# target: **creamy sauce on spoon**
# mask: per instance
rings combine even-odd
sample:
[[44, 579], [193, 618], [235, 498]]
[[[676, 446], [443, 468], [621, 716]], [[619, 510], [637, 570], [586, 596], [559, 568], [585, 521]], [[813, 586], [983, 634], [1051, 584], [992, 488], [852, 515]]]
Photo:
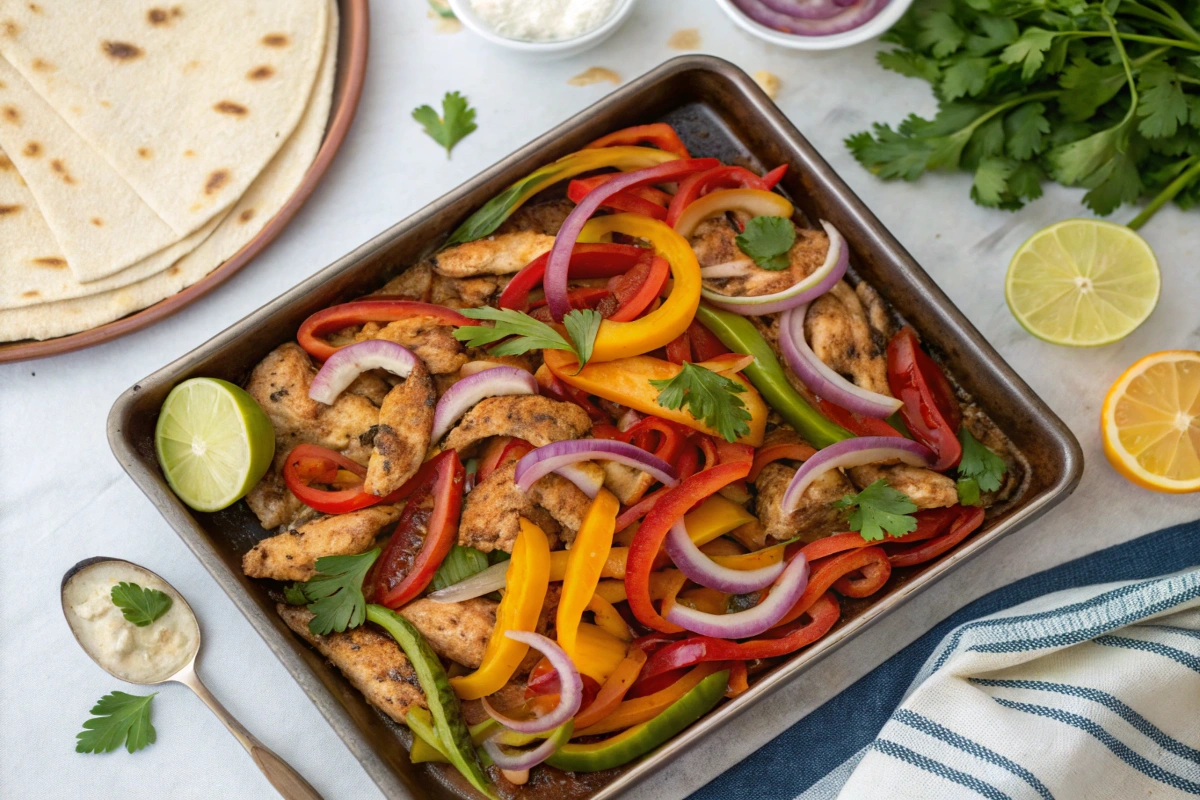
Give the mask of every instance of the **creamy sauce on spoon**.
[[[129, 563], [118, 561], [103, 561], [84, 568], [70, 578], [63, 590], [63, 604], [67, 619], [80, 644], [97, 663], [117, 677], [135, 683], [152, 683], [164, 680], [177, 672], [191, 660], [199, 645], [199, 630], [195, 617], [182, 597], [170, 586], [149, 572]], [[145, 589], [155, 589], [171, 596], [172, 604], [168, 611], [147, 626], [139, 627], [126, 620], [121, 609], [112, 602], [111, 591], [120, 582], [135, 583]]]

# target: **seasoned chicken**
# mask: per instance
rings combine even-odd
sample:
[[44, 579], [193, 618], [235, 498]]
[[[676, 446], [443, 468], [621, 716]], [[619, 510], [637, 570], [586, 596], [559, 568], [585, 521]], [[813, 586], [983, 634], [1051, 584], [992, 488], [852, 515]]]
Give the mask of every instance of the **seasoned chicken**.
[[705, 286], [718, 293], [731, 296], [757, 296], [782, 291], [804, 279], [823, 264], [829, 247], [828, 236], [822, 231], [796, 228], [796, 240], [788, 253], [789, 269], [776, 271], [761, 269], [735, 244], [739, 230], [727, 217], [715, 217], [700, 223], [690, 241], [701, 267], [740, 262], [746, 266], [747, 274], [729, 278], [704, 280]]
[[514, 479], [516, 460], [511, 458], [507, 464], [498, 468], [466, 495], [459, 523], [458, 544], [487, 552], [499, 549], [510, 553], [519, 531], [519, 520], [523, 516], [538, 525], [553, 539], [559, 531], [559, 526], [549, 512], [534, 504], [533, 500], [516, 486]]
[[318, 558], [336, 555], [351, 555], [365, 552], [371, 548], [378, 533], [399, 518], [399, 509], [386, 505], [379, 505], [343, 514], [319, 518], [296, 528], [261, 541], [243, 556], [242, 567], [246, 576], [284, 581], [307, 581], [316, 573], [315, 562]]
[[782, 511], [782, 497], [796, 470], [777, 461], [764, 466], [755, 482], [757, 493], [755, 510], [767, 537], [782, 540], [799, 536], [805, 541], [812, 541], [847, 528], [842, 511], [831, 504], [854, 491], [854, 487], [846, 477], [836, 470], [830, 470], [815, 480], [801, 497], [799, 507], [789, 515]]
[[429, 448], [437, 396], [433, 381], [422, 362], [417, 361], [406, 379], [391, 390], [384, 400], [379, 412], [379, 423], [374, 432], [373, 449], [364, 483], [364, 491], [383, 497], [399, 488], [417, 472]]
[[615, 495], [623, 505], [631, 505], [641, 499], [655, 479], [644, 471], [613, 461], [599, 461], [604, 473], [604, 486]]
[[562, 402], [536, 395], [519, 395], [487, 398], [475, 405], [446, 437], [442, 449], [457, 449], [461, 455], [477, 442], [491, 436], [511, 436], [527, 440], [536, 447], [563, 440], [581, 438], [591, 430], [591, 420], [583, 409], [572, 403]]
[[947, 476], [921, 467], [899, 464], [889, 466], [872, 464], [858, 467], [853, 467], [848, 470], [851, 480], [861, 489], [865, 488], [876, 481], [882, 479], [890, 486], [906, 495], [920, 508], [936, 508], [952, 506], [958, 502], [957, 488], [954, 480]]
[[384, 339], [404, 346], [420, 357], [431, 374], [436, 375], [455, 373], [469, 360], [463, 347], [452, 335], [453, 328], [428, 317], [413, 317], [394, 321], [384, 326], [371, 322], [367, 323], [355, 337], [355, 342], [371, 339]]
[[576, 205], [564, 197], [552, 200], [524, 205], [517, 209], [496, 231], [497, 235], [515, 231], [532, 231], [552, 236], [557, 233], [565, 219]]
[[591, 504], [590, 498], [569, 480], [555, 473], [550, 473], [537, 481], [531, 486], [528, 493], [531, 500], [548, 511], [561, 527], [560, 538], [569, 545], [574, 541], [575, 535], [581, 526]]
[[427, 259], [404, 270], [371, 295], [401, 297], [424, 302], [428, 302], [430, 298], [431, 286], [433, 273], [431, 260]]
[[308, 624], [314, 615], [305, 608], [279, 603], [276, 610], [288, 626], [334, 664], [354, 687], [360, 691], [368, 701], [398, 723], [403, 723], [409, 708], [415, 706], [426, 708], [427, 704], [413, 667], [394, 640], [386, 634], [366, 626], [324, 636], [313, 635], [308, 629]]
[[884, 348], [894, 333], [894, 326], [891, 315], [886, 304], [874, 288], [864, 281], [860, 281], [855, 288], [855, 292], [865, 311], [867, 320], [876, 341]]
[[985, 507], [1008, 499], [1018, 490], [1025, 478], [1025, 466], [1011, 443], [984, 411], [974, 403], [962, 404], [963, 424], [978, 441], [1002, 459], [1007, 467], [998, 491], [981, 493], [981, 501]]
[[881, 394], [892, 396], [887, 382], [886, 341], [880, 342], [873, 335], [863, 305], [858, 296], [845, 281], [839, 281], [830, 291], [813, 302], [808, 310], [804, 324], [806, 338], [814, 353], [827, 365], [860, 387]]
[[439, 656], [456, 662], [473, 669], [479, 667], [496, 620], [497, 602], [483, 598], [477, 598], [455, 603], [440, 603], [426, 599], [418, 599], [399, 609], [398, 613], [416, 627]]
[[430, 302], [455, 309], [471, 308], [483, 306], [499, 292], [501, 286], [508, 281], [506, 276], [484, 276], [472, 278], [456, 278], [446, 277], [435, 273], [432, 278], [430, 290]]
[[554, 242], [553, 236], [526, 230], [492, 235], [473, 241], [451, 247], [437, 254], [433, 260], [433, 269], [440, 275], [455, 278], [469, 278], [485, 275], [505, 275], [515, 273], [539, 256], [550, 250]]
[[264, 529], [274, 529], [286, 525], [294, 526], [300, 524], [311, 510], [289, 491], [278, 469], [273, 467], [264, 476], [248, 493], [244, 499]]

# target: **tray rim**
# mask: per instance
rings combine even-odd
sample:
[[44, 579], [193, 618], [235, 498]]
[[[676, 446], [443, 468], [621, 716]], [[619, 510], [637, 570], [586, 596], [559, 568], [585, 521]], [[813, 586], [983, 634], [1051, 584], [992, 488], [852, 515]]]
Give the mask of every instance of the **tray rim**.
[[356, 114], [365, 79], [369, 37], [369, 0], [339, 0], [340, 24], [346, 29], [338, 36], [345, 44], [338, 56], [338, 78], [345, 77], [334, 84], [341, 92], [331, 112], [324, 137], [315, 157], [294, 193], [261, 231], [228, 259], [193, 284], [148, 307], [87, 330], [43, 340], [24, 340], [0, 343], [0, 363], [12, 363], [78, 351], [110, 341], [150, 326], [196, 302], [227, 281], [266, 249], [290, 223], [320, 183], [341, 147]]
[[678, 75], [692, 71], [713, 73], [734, 85], [743, 101], [772, 123], [777, 132], [808, 147], [815, 156], [816, 172], [826, 191], [881, 242], [889, 257], [901, 266], [909, 283], [927, 293], [925, 304], [945, 316], [966, 334], [963, 344], [967, 359], [984, 362], [997, 371], [1037, 418], [1053, 448], [1062, 454], [1062, 472], [1039, 495], [1000, 522], [986, 537], [970, 540], [900, 587], [883, 602], [874, 603], [846, 625], [807, 649], [804, 658], [784, 663], [740, 697], [705, 716], [595, 794], [589, 800], [611, 800], [649, 777], [656, 769], [711, 732], [712, 728], [737, 716], [828, 656], [860, 631], [872, 625], [919, 592], [1010, 533], [1036, 519], [1067, 497], [1078, 486], [1083, 470], [1083, 450], [1073, 433], [995, 350], [745, 72], [727, 60], [707, 55], [682, 55], [666, 62], [633, 80], [384, 231], [183, 356], [144, 378], [117, 398], [108, 417], [108, 436], [111, 448], [124, 469], [169, 522], [321, 712], [386, 796], [412, 797], [412, 788], [376, 754], [351, 716], [304, 661], [223, 563], [190, 513], [166, 487], [164, 481], [141, 464], [136, 450], [121, 434], [122, 423], [142, 388], [176, 380], [189, 364], [217, 352], [287, 306], [441, 210], [451, 206], [572, 130], [577, 120], [602, 112]]

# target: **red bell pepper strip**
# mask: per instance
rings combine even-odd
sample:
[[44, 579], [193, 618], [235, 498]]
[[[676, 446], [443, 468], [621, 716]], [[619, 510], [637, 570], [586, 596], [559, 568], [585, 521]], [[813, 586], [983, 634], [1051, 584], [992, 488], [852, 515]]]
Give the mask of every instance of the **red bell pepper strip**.
[[879, 564], [881, 559], [886, 560], [887, 556], [881, 547], [869, 546], [847, 552], [813, 563], [808, 585], [804, 593], [794, 606], [776, 625], [776, 629], [787, 624], [801, 616], [843, 576], [870, 565]]
[[523, 439], [512, 437], [494, 437], [489, 442], [482, 453], [476, 475], [478, 482], [483, 482], [502, 464], [511, 458], [518, 459], [534, 449], [532, 444]]
[[734, 661], [731, 665], [727, 688], [726, 697], [731, 699], [740, 695], [749, 689], [746, 661]]
[[[417, 596], [429, 583], [457, 538], [457, 530], [462, 504], [465, 471], [456, 451], [451, 448], [426, 462], [410, 482], [413, 486], [410, 498], [403, 511], [394, 533], [373, 572], [371, 601], [392, 608], [398, 608]], [[432, 509], [426, 508], [426, 501], [432, 497]]]
[[765, 466], [770, 463], [780, 460], [806, 461], [818, 452], [810, 445], [800, 442], [791, 442], [769, 445], [757, 449], [750, 473], [747, 477], [750, 482], [755, 481]]
[[695, 505], [731, 482], [745, 477], [751, 466], [753, 449], [748, 446], [736, 446], [739, 450], [726, 449], [722, 454], [722, 463], [693, 475], [660, 497], [643, 521], [631, 544], [627, 561], [625, 583], [629, 606], [638, 620], [647, 627], [664, 632], [676, 632], [681, 629], [664, 619], [653, 606], [650, 591], [650, 576], [655, 560], [671, 526]]
[[780, 181], [786, 173], [789, 165], [783, 164], [765, 173], [762, 177], [766, 190], [773, 189]]
[[959, 514], [946, 532], [929, 540], [893, 553], [889, 558], [893, 567], [907, 567], [926, 562], [946, 552], [958, 544], [983, 523], [985, 514], [983, 508], [973, 507], [954, 507], [960, 509]]
[[921, 348], [913, 328], [905, 326], [890, 341], [887, 348], [887, 363], [888, 381], [893, 395], [904, 403], [898, 412], [915, 439], [933, 450], [937, 458], [932, 468], [937, 471], [943, 471], [958, 464], [962, 454], [962, 448], [957, 436], [961, 413], [948, 381], [938, 366]]
[[788, 654], [814, 642], [830, 630], [840, 616], [840, 605], [831, 593], [824, 593], [808, 609], [809, 619], [773, 629], [761, 638], [741, 643], [717, 638], [698, 636], [685, 639], [662, 648], [651, 656], [643, 668], [641, 680], [646, 680], [671, 671], [704, 662], [717, 661], [742, 661], [775, 657]]
[[694, 360], [692, 354], [691, 346], [688, 337], [688, 333], [685, 331], [676, 338], [667, 344], [665, 348], [666, 359], [672, 363], [681, 365], [685, 362], [690, 362]]
[[669, 275], [669, 263], [662, 257], [655, 255], [648, 259], [643, 258], [628, 272], [611, 280], [608, 287], [619, 303], [617, 311], [607, 318], [617, 322], [626, 322], [634, 319], [648, 308], [660, 295]]
[[[525, 697], [530, 698], [561, 693], [561, 683], [558, 673], [551, 665], [548, 659], [542, 657], [532, 670], [526, 683]], [[593, 701], [602, 687], [593, 677], [580, 673], [583, 685], [583, 702], [580, 708], [585, 708]]]
[[[664, 221], [667, 213], [666, 207], [644, 196], [640, 190], [653, 187], [637, 187], [631, 191], [620, 191], [607, 199], [602, 206], [615, 210], [640, 214]], [[568, 185], [567, 196], [572, 202], [578, 203], [593, 189], [614, 177], [615, 173], [574, 180]], [[654, 193], [667, 194], [655, 189]], [[666, 195], [669, 203], [670, 195]]]
[[902, 434], [884, 420], [865, 416], [855, 413], [822, 398], [816, 398], [818, 409], [827, 419], [859, 436], [887, 436], [903, 438]]
[[625, 128], [603, 136], [586, 145], [584, 149], [614, 146], [631, 146], [649, 144], [665, 151], [674, 153], [686, 159], [691, 157], [686, 147], [671, 125], [665, 123], [655, 123]]
[[873, 547], [864, 549], [864, 555], [870, 554], [870, 560], [858, 567], [861, 577], [846, 574], [841, 577], [833, 584], [833, 588], [845, 597], [860, 598], [870, 596], [883, 587], [891, 575], [892, 567], [885, 552], [881, 548]]
[[[587, 193], [620, 174], [619, 172], [601, 174], [572, 180], [568, 186], [567, 195], [572, 202], [578, 203]], [[639, 186], [626, 191], [630, 194], [665, 208], [669, 205], [673, 195], [651, 186]]]
[[687, 331], [695, 359], [699, 362], [711, 361], [719, 356], [729, 354], [730, 350], [713, 334], [704, 326], [694, 319]]
[[782, 176], [786, 170], [786, 165], [771, 171], [768, 175], [773, 179], [769, 184], [765, 176], [758, 176], [743, 167], [724, 165], [693, 175], [681, 181], [668, 210], [666, 223], [673, 227], [686, 207], [702, 196], [717, 189], [736, 188], [746, 188], [769, 191]]
[[283, 477], [288, 488], [301, 502], [318, 511], [330, 514], [346, 513], [381, 503], [394, 503], [411, 493], [410, 482], [385, 497], [378, 496], [365, 492], [361, 483], [354, 487], [340, 490], [324, 490], [313, 488], [310, 483], [333, 483], [339, 469], [350, 472], [362, 478], [367, 474], [365, 468], [333, 450], [310, 444], [296, 445], [288, 455], [283, 465]]
[[[608, 278], [626, 273], [636, 265], [647, 249], [625, 244], [595, 243], [579, 243], [574, 246], [569, 266], [569, 278]], [[514, 275], [501, 294], [497, 302], [499, 308], [509, 308], [523, 311], [528, 308], [528, 294], [542, 283], [549, 255], [548, 251], [536, 258]]]
[[297, 340], [301, 347], [313, 357], [324, 362], [340, 348], [320, 338], [325, 335], [349, 327], [362, 325], [368, 322], [390, 322], [406, 318], [422, 316], [435, 318], [442, 324], [452, 326], [474, 325], [475, 323], [452, 309], [433, 304], [384, 296], [378, 296], [333, 306], [314, 313], [302, 323], [297, 333]]

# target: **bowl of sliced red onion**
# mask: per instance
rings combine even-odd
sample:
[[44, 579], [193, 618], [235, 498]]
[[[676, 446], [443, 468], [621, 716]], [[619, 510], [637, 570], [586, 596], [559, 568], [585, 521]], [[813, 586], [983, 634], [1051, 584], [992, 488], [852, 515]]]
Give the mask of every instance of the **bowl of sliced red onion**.
[[851, 46], [880, 36], [899, 20], [911, 5], [912, 0], [717, 0], [718, 4], [736, 25], [751, 34], [770, 43], [794, 49], [829, 50]]

